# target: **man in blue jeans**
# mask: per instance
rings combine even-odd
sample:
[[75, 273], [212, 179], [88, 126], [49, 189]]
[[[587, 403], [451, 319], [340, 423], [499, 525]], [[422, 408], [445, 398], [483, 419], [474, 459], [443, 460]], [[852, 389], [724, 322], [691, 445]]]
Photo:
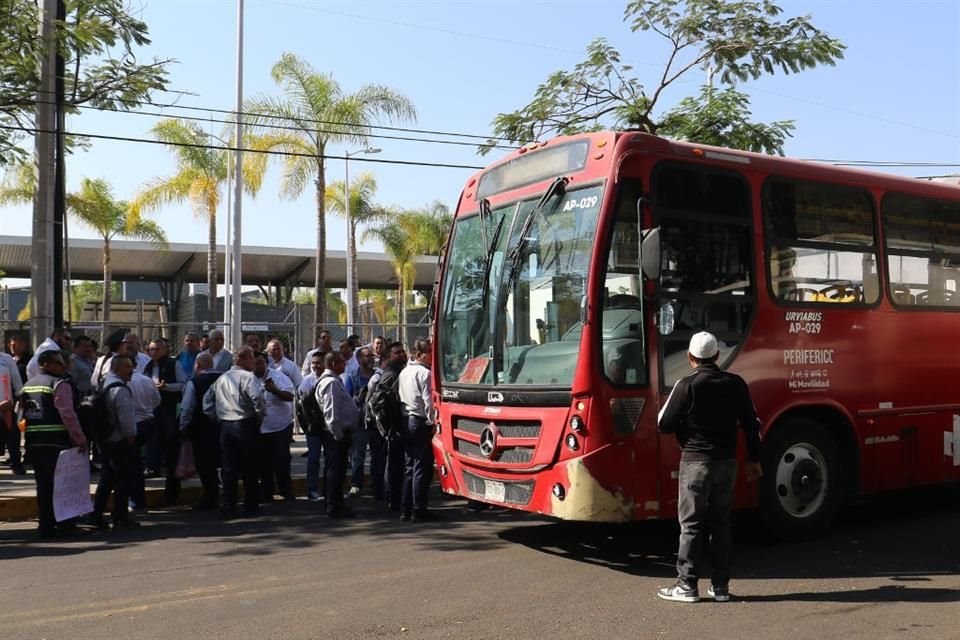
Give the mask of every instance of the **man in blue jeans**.
[[677, 563], [678, 579], [673, 586], [659, 589], [658, 595], [661, 599], [683, 602], [699, 602], [698, 584], [703, 546], [709, 542], [712, 568], [710, 595], [718, 602], [730, 601], [729, 562], [732, 544], [730, 522], [736, 476], [737, 427], [744, 431], [747, 448], [746, 478], [749, 482], [761, 478], [759, 423], [747, 385], [738, 375], [720, 370], [717, 364], [719, 350], [716, 338], [708, 332], [699, 332], [692, 337], [688, 349], [688, 360], [694, 371], [677, 382], [658, 417], [658, 430], [662, 433], [674, 433], [682, 449], [679, 473], [678, 517], [681, 528]]

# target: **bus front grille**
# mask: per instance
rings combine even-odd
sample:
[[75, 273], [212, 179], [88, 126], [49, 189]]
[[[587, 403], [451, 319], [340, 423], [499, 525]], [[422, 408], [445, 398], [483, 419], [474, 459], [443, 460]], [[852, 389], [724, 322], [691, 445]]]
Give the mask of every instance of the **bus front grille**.
[[460, 417], [455, 419], [454, 424], [454, 428], [479, 436], [483, 430], [492, 424], [496, 426], [501, 436], [505, 438], [526, 438], [535, 439], [540, 436], [541, 426], [539, 422], [493, 421], [484, 421]]
[[[494, 459], [498, 462], [509, 464], [515, 464], [528, 463], [533, 459], [534, 449], [523, 447], [511, 447], [499, 449]], [[458, 439], [456, 442], [456, 448], [458, 452], [468, 457], [487, 460], [488, 458], [483, 455], [479, 446], [466, 440]]]
[[[534, 487], [534, 481], [512, 481], [490, 480], [488, 482], [495, 482], [504, 485], [504, 502], [520, 506], [526, 506], [531, 500]], [[468, 492], [471, 496], [483, 499], [487, 494], [486, 486], [487, 480], [465, 470], [463, 476], [466, 483]]]

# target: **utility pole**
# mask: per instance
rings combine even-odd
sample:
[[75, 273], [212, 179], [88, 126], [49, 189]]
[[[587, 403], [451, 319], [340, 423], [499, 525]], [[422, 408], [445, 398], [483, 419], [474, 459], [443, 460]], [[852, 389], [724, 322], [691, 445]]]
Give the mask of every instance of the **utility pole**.
[[235, 144], [234, 177], [234, 190], [231, 258], [233, 269], [231, 273], [232, 296], [230, 301], [232, 308], [230, 323], [231, 340], [235, 348], [239, 348], [243, 343], [241, 310], [242, 260], [242, 229], [241, 225], [243, 173], [242, 168], [242, 157], [243, 137], [242, 122], [243, 100], [243, 28], [244, 0], [238, 0], [237, 25], [237, 76]]
[[[56, 156], [55, 165], [53, 221], [53, 323], [56, 328], [64, 325], [64, 274], [66, 235], [65, 186], [65, 108], [65, 96], [64, 73], [65, 61], [61, 47], [55, 47], [55, 91], [56, 125], [55, 148]], [[66, 19], [65, 0], [57, 0], [57, 25], [62, 25]]]
[[38, 343], [52, 332], [55, 316], [55, 289], [59, 287], [54, 280], [55, 239], [54, 210], [55, 206], [56, 174], [55, 170], [56, 148], [55, 132], [57, 125], [55, 104], [56, 88], [56, 66], [57, 48], [55, 34], [55, 22], [58, 0], [43, 0], [39, 18], [39, 36], [45, 47], [45, 54], [40, 64], [40, 83], [37, 96], [35, 151], [35, 165], [37, 178], [32, 227], [33, 234], [31, 258], [31, 330], [34, 343]]

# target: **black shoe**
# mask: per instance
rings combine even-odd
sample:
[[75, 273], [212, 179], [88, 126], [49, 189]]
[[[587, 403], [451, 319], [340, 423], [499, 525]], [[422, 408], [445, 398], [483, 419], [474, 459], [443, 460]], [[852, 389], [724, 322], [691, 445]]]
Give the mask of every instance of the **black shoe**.
[[355, 517], [356, 514], [350, 509], [346, 507], [337, 507], [327, 511], [327, 516], [333, 518], [350, 518]]
[[199, 511], [203, 511], [212, 510], [218, 507], [217, 506], [216, 502], [199, 501], [191, 506], [192, 510]]
[[411, 517], [412, 517], [410, 513], [402, 513], [399, 518], [401, 522], [407, 522], [411, 521]]
[[18, 476], [22, 476], [27, 475], [26, 469], [22, 463], [13, 463], [11, 465], [14, 475]]
[[245, 517], [257, 517], [261, 515], [262, 511], [259, 506], [254, 507], [244, 507], [243, 513]]
[[714, 585], [709, 588], [708, 593], [709, 596], [713, 597], [716, 602], [729, 602], [731, 599], [731, 594], [727, 585], [719, 586], [721, 585]]
[[220, 514], [222, 519], [226, 520], [230, 520], [234, 519], [238, 517], [238, 513], [235, 507], [227, 507], [225, 506], [220, 508]]
[[113, 530], [126, 529], [130, 530], [139, 528], [142, 524], [138, 521], [128, 517], [113, 522]]
[[291, 502], [296, 500], [296, 498], [292, 492], [288, 492], [288, 493], [283, 494], [282, 499], [283, 497], [283, 501], [287, 502]]
[[98, 530], [109, 530], [110, 526], [106, 519], [100, 514], [93, 514], [87, 518], [87, 524]]
[[52, 539], [56, 537], [57, 533], [54, 527], [48, 528], [38, 528], [37, 531], [38, 538], [46, 540]]

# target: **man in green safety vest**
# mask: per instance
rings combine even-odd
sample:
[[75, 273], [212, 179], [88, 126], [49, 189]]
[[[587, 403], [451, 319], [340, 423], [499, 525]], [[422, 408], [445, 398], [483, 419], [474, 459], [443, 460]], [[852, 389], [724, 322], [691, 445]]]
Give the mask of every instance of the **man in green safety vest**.
[[44, 538], [55, 537], [57, 530], [53, 506], [54, 473], [60, 451], [76, 446], [85, 452], [87, 443], [76, 413], [77, 396], [71, 383], [65, 379], [65, 362], [59, 350], [43, 351], [38, 357], [39, 374], [29, 379], [23, 387], [20, 400], [25, 429], [25, 443], [34, 471], [36, 485], [39, 521], [39, 535]]

